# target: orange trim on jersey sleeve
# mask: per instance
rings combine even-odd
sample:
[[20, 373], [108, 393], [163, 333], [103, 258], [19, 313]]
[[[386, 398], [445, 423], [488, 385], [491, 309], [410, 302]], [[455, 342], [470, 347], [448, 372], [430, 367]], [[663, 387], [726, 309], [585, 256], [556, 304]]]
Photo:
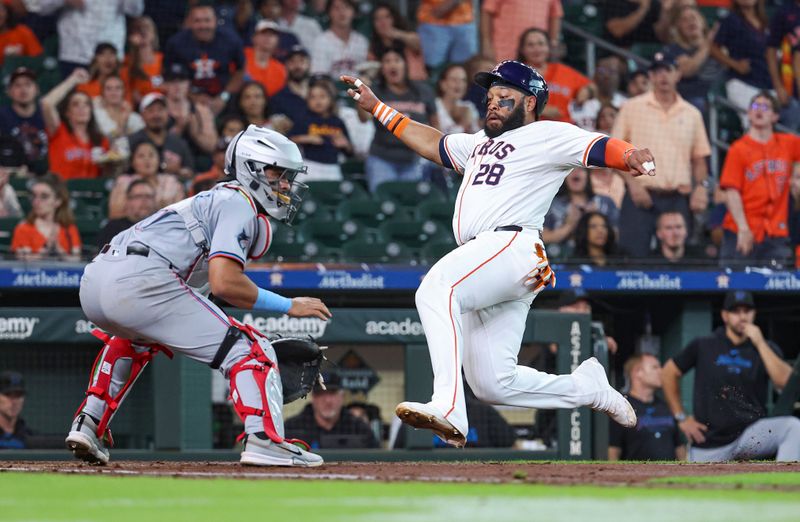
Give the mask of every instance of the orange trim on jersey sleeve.
[[588, 166], [587, 164], [587, 160], [590, 152], [592, 148], [597, 142], [605, 137], [606, 136], [598, 136], [589, 143], [584, 152], [582, 161], [583, 165]]

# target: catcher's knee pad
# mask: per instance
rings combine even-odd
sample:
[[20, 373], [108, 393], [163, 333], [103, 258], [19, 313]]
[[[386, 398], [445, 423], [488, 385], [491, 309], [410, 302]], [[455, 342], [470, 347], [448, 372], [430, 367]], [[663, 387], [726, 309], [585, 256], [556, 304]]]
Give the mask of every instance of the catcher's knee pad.
[[[129, 390], [154, 355], [159, 351], [163, 351], [169, 358], [173, 356], [171, 351], [159, 345], [146, 345], [142, 351], [137, 351], [130, 340], [111, 336], [98, 329], [94, 329], [91, 333], [105, 343], [94, 363], [90, 377], [89, 386], [86, 392], [87, 397], [94, 396], [107, 404], [102, 416], [98, 423], [96, 433], [99, 438], [105, 436], [112, 441], [108, 424]], [[124, 382], [114, 394], [112, 390], [112, 382], [116, 365], [122, 360], [130, 360], [130, 369], [126, 377], [118, 371], [116, 377]], [[76, 413], [76, 417], [86, 405], [87, 398], [84, 400]]]
[[[250, 345], [249, 352], [233, 364], [229, 371], [230, 389], [230, 398], [237, 414], [244, 423], [249, 415], [261, 417], [265, 434], [274, 442], [283, 442], [283, 419], [282, 415], [283, 391], [275, 353], [266, 337], [251, 326], [242, 324], [231, 318], [232, 324], [223, 343], [230, 343], [224, 351], [222, 345], [214, 361], [221, 363], [236, 341], [243, 336]], [[247, 384], [238, 380], [248, 374], [253, 381]], [[221, 355], [222, 350], [227, 353]]]

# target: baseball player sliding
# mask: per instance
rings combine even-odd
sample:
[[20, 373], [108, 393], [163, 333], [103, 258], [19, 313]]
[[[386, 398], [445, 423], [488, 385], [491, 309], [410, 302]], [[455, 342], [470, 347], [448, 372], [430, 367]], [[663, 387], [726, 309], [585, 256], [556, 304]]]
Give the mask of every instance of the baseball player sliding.
[[245, 464], [312, 467], [322, 465], [322, 457], [304, 450], [284, 438], [282, 411], [283, 391], [274, 348], [260, 333], [227, 317], [221, 309], [195, 289], [208, 285], [214, 295], [239, 308], [284, 312], [293, 317], [317, 317], [326, 321], [332, 314], [319, 299], [302, 297], [289, 299], [257, 287], [243, 272], [248, 262], [263, 255], [269, 247], [272, 233], [267, 216], [288, 223], [294, 216], [307, 186], [294, 179], [306, 171], [298, 146], [280, 134], [251, 125], [233, 139], [226, 153], [226, 179], [210, 190], [167, 207], [114, 237], [85, 269], [80, 288], [80, 303], [87, 317], [102, 330], [95, 334], [105, 341], [91, 375], [86, 400], [79, 408], [65, 442], [77, 458], [93, 464], [106, 464], [109, 460], [110, 432], [107, 425], [138, 376], [157, 351], [176, 351], [219, 370], [230, 380], [231, 399], [244, 424], [244, 447], [240, 461]]
[[636, 424], [636, 414], [626, 399], [609, 385], [602, 365], [594, 358], [587, 359], [569, 375], [550, 375], [516, 363], [530, 306], [536, 295], [549, 285], [555, 285], [555, 276], [548, 264], [540, 233], [548, 207], [568, 173], [575, 167], [609, 167], [626, 171], [634, 176], [655, 174], [654, 158], [649, 151], [598, 133], [590, 133], [568, 123], [538, 120], [548, 100], [548, 86], [538, 71], [517, 61], [503, 61], [490, 72], [477, 73], [474, 81], [487, 90], [487, 115], [484, 130], [474, 134], [442, 134], [438, 130], [416, 122], [379, 101], [369, 87], [355, 77], [341, 77], [352, 87], [347, 91], [362, 109], [371, 113], [408, 147], [427, 159], [454, 170], [462, 176], [453, 218], [453, 228], [458, 247], [435, 264], [424, 278], [416, 294], [416, 304], [428, 342], [434, 375], [433, 397], [427, 404], [406, 402], [397, 405], [396, 414], [411, 427], [429, 429], [452, 446], [463, 447], [468, 429], [461, 368], [477, 397], [488, 403], [537, 408], [573, 408], [587, 405], [629, 428]]

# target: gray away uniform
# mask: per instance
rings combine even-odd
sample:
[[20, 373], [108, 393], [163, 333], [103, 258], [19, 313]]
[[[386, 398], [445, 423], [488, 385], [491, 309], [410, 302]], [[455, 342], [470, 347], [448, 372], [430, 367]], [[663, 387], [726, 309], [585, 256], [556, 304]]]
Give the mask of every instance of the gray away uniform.
[[[230, 326], [226, 314], [196, 289], [208, 283], [207, 262], [214, 257], [223, 256], [246, 265], [251, 247], [259, 231], [256, 210], [251, 201], [231, 184], [221, 185], [161, 210], [114, 237], [108, 250], [100, 254], [85, 268], [80, 287], [81, 306], [88, 319], [108, 333], [142, 344], [157, 343], [205, 364], [211, 363]], [[236, 384], [245, 406], [262, 408], [260, 392], [250, 372], [240, 372]], [[240, 337], [218, 369], [228, 378], [231, 367], [249, 353], [250, 345], [246, 339]], [[110, 393], [114, 396], [126, 380], [131, 365], [115, 364]], [[84, 411], [98, 419], [107, 405], [102, 400], [90, 395]], [[245, 433], [264, 431], [262, 418], [251, 415], [245, 419]], [[279, 408], [271, 408], [277, 434], [283, 438], [283, 423]], [[265, 354], [274, 362], [276, 354], [267, 343], [261, 342]], [[197, 239], [205, 239], [207, 251], [197, 244]], [[187, 226], [197, 229], [193, 235]], [[282, 404], [282, 398], [277, 396], [277, 404]]]

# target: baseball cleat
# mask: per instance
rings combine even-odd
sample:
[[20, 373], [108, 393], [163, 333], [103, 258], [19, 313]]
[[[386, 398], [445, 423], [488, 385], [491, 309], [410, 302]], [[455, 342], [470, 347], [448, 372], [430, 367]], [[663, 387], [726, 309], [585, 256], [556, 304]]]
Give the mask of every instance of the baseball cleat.
[[73, 454], [76, 458], [93, 465], [104, 465], [108, 463], [110, 458], [110, 454], [103, 442], [96, 436], [97, 425], [93, 419], [87, 414], [80, 414], [74, 420], [70, 431], [65, 441], [66, 446]]
[[463, 448], [466, 443], [465, 437], [448, 421], [444, 418], [429, 405], [415, 402], [402, 402], [396, 408], [396, 415], [403, 422], [417, 429], [428, 429], [448, 444], [458, 448]]
[[604, 412], [614, 421], [627, 428], [635, 427], [637, 423], [637, 416], [629, 401], [609, 384], [604, 367], [592, 356], [582, 363], [573, 371], [572, 375], [578, 377], [584, 382], [588, 381], [589, 386], [596, 389], [594, 398], [589, 405], [593, 410]]
[[276, 443], [269, 439], [265, 440], [257, 436], [248, 434], [244, 442], [244, 449], [241, 454], [240, 463], [244, 465], [263, 466], [306, 467], [317, 467], [323, 465], [324, 461], [321, 456], [304, 450], [296, 445], [286, 441]]

